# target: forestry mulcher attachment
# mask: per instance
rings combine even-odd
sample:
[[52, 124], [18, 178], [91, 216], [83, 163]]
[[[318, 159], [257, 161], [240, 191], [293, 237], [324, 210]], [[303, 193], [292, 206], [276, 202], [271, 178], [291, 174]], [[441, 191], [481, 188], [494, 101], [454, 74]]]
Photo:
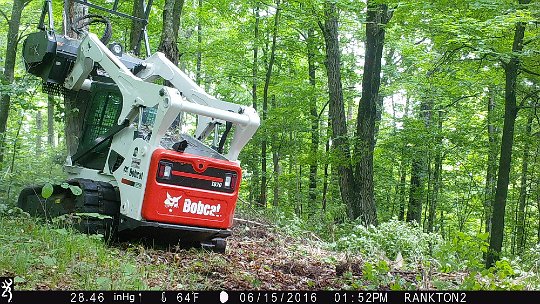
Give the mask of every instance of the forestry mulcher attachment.
[[[44, 93], [59, 94], [72, 99], [85, 115], [76, 153], [68, 156], [64, 167], [70, 178], [65, 183], [82, 188], [82, 195], [74, 195], [66, 184], [55, 186], [53, 195], [46, 200], [41, 195], [41, 186], [25, 188], [20, 194], [18, 203], [21, 208], [33, 215], [50, 218], [66, 214], [78, 214], [82, 217], [75, 226], [85, 233], [100, 233], [110, 238], [121, 232], [168, 235], [184, 242], [197, 242], [218, 252], [224, 252], [226, 244], [225, 238], [230, 235], [242, 172], [237, 159], [240, 152], [256, 131], [260, 123], [259, 116], [253, 108], [219, 100], [209, 95], [159, 52], [142, 60], [123, 52], [121, 45], [114, 43], [107, 46], [94, 34], [86, 32], [81, 40], [72, 39], [53, 31], [52, 2], [48, 0], [44, 4], [38, 32], [29, 35], [22, 48], [26, 71], [42, 78]], [[98, 22], [105, 23], [106, 33], [102, 39], [110, 37], [111, 28], [108, 19], [95, 15], [87, 15], [79, 20], [83, 27]], [[113, 8], [106, 8], [81, 0], [73, 1], [120, 16], [127, 16], [117, 10], [118, 0], [114, 1]], [[148, 40], [144, 26], [141, 32], [149, 56]], [[145, 8], [146, 19], [138, 19], [146, 25], [152, 0]], [[43, 22], [48, 14], [49, 23], [46, 27]], [[209, 146], [203, 141], [213, 141]]]

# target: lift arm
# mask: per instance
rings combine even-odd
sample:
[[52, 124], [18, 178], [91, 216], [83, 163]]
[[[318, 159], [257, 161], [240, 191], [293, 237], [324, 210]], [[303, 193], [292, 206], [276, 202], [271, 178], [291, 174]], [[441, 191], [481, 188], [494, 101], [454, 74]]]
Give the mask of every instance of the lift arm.
[[[192, 103], [188, 108], [192, 108], [190, 112], [198, 114], [197, 125], [195, 136], [200, 140], [204, 139], [210, 134], [217, 124], [222, 124], [222, 120], [231, 122], [236, 128], [227, 157], [235, 160], [241, 150], [254, 134], [260, 125], [260, 118], [253, 108], [219, 100], [208, 94], [174, 64], [167, 59], [163, 53], [158, 52], [145, 60], [143, 65], [144, 69], [139, 72], [137, 76], [147, 81], [152, 81], [160, 77], [171, 83], [175, 88], [179, 90], [182, 96]], [[225, 111], [241, 115], [242, 118], [235, 119], [231, 116], [223, 115], [208, 115], [212, 113], [216, 114], [222, 111]], [[201, 111], [196, 111], [195, 108], [205, 109], [211, 112]]]
[[[138, 112], [139, 106], [152, 107], [160, 103], [158, 96], [163, 97], [163, 104], [158, 112], [151, 140], [155, 142], [162, 137], [180, 111], [191, 113], [198, 115], [198, 123], [195, 136], [203, 140], [220, 120], [231, 122], [236, 128], [234, 135], [230, 143], [230, 148], [226, 157], [232, 161], [236, 161], [241, 150], [251, 138], [260, 124], [259, 116], [253, 108], [239, 105], [219, 100], [209, 95], [161, 53], [156, 53], [143, 62], [144, 69], [135, 76], [94, 34], [88, 33], [81, 43], [76, 61], [71, 72], [67, 77], [64, 86], [70, 90], [80, 90], [97, 62], [118, 86], [123, 96], [123, 107], [117, 124], [123, 124], [125, 120], [131, 121]], [[170, 82], [175, 88], [159, 86], [152, 83], [158, 76]]]

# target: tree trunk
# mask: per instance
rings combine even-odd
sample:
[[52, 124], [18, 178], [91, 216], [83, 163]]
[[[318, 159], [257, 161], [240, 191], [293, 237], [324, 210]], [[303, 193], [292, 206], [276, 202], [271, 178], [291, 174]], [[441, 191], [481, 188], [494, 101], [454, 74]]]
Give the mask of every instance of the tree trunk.
[[400, 164], [400, 168], [399, 172], [400, 172], [399, 193], [399, 212], [398, 219], [402, 221], [405, 220], [405, 216], [406, 194], [406, 168], [404, 164], [404, 160], [402, 160]]
[[529, 160], [531, 135], [533, 118], [533, 114], [532, 111], [527, 120], [525, 139], [523, 154], [521, 176], [521, 182], [519, 198], [519, 203], [517, 215], [516, 230], [517, 248], [517, 252], [519, 255], [523, 254], [525, 247], [526, 243], [525, 220], [525, 213], [528, 189], [527, 182], [528, 184], [528, 164]]
[[486, 233], [490, 233], [491, 229], [491, 221], [496, 185], [497, 163], [496, 163], [498, 143], [497, 142], [497, 129], [494, 123], [495, 97], [495, 91], [490, 88], [490, 96], [488, 101], [487, 129], [489, 142], [488, 143], [489, 151], [488, 151], [486, 179], [484, 205], [484, 228]]
[[[540, 213], [539, 211], [537, 218], [538, 216], [537, 234], [537, 244], [540, 244]], [[537, 210], [540, 210], [540, 189], [537, 189], [537, 195], [536, 199], [537, 203]], [[537, 188], [540, 188], [538, 185], [538, 182], [537, 184]]]
[[362, 84], [362, 96], [359, 103], [357, 121], [356, 135], [358, 139], [355, 145], [355, 159], [359, 159], [355, 166], [357, 197], [358, 195], [357, 205], [353, 207], [354, 218], [360, 217], [363, 223], [367, 225], [377, 225], [377, 217], [374, 196], [373, 171], [373, 154], [375, 146], [375, 128], [377, 121], [377, 109], [379, 101], [379, 93], [381, 78], [382, 53], [384, 44], [385, 34], [385, 27], [392, 15], [392, 11], [389, 12], [387, 4], [373, 4], [371, 0], [367, 0], [366, 39], [366, 47], [364, 69]]
[[[385, 95], [380, 90], [377, 96], [376, 109], [375, 123], [374, 130], [374, 144], [376, 144], [378, 136], [382, 114], [384, 111], [384, 101]], [[394, 49], [390, 49], [386, 54], [385, 58], [385, 62], [387, 65], [391, 64], [395, 51]], [[383, 74], [380, 82], [380, 86], [384, 88], [386, 86], [390, 85], [389, 78], [387, 74]], [[395, 125], [394, 130], [395, 132]], [[394, 117], [395, 119], [395, 114]]]
[[35, 153], [36, 157], [40, 155], [42, 151], [42, 138], [43, 120], [41, 110], [38, 109], [36, 115], [36, 119], [35, 142], [36, 146]]
[[[14, 81], [14, 72], [15, 68], [19, 33], [19, 29], [22, 11], [28, 2], [25, 0], [14, 0], [9, 23], [6, 48], [4, 70], [3, 75], [0, 75], [0, 80], [3, 86], [9, 87]], [[7, 124], [11, 103], [11, 99], [9, 93], [5, 93], [1, 95], [0, 108], [0, 170], [2, 169], [4, 156], [6, 131]]]
[[[136, 20], [132, 20], [130, 33], [129, 40], [129, 50], [133, 51], [135, 55], [139, 56], [140, 52], [140, 43], [142, 31], [144, 25], [143, 22]], [[132, 15], [140, 18], [144, 18], [144, 0], [133, 0]]]
[[[504, 123], [498, 172], [497, 185], [495, 196], [495, 201], [492, 218], [490, 245], [486, 260], [486, 267], [492, 267], [494, 263], [500, 259], [504, 233], [504, 229], [505, 211], [511, 165], [513, 141], [514, 127], [517, 114], [516, 97], [516, 91], [518, 72], [520, 64], [519, 58], [515, 55], [512, 55], [511, 59], [505, 66], [505, 106]], [[522, 52], [523, 47], [523, 41], [525, 30], [525, 23], [517, 21], [512, 49], [513, 54]], [[528, 4], [531, 0], [519, 0], [519, 4]]]
[[[408, 162], [406, 155], [407, 150], [407, 146], [404, 141], [401, 145], [400, 158], [401, 156], [399, 167], [400, 180], [399, 185], [399, 217], [398, 215], [399, 220], [404, 221], [405, 217], [406, 195], [406, 183], [407, 169], [406, 165]], [[405, 108], [403, 118], [404, 123], [408, 117], [409, 105], [409, 98], [407, 95], [405, 103]]]
[[202, 10], [203, 0], [198, 0], [198, 13], [197, 34], [197, 47], [196, 68], [196, 82], [199, 86], [201, 84], [201, 80], [202, 58], [202, 19]]
[[[178, 65], [179, 59], [179, 53], [177, 45], [177, 38], [179, 19], [179, 15], [175, 15], [175, 6], [178, 11], [178, 5], [179, 0], [165, 0], [163, 11], [163, 23], [162, 30], [159, 47], [158, 48], [159, 51], [164, 53], [167, 58], [176, 65]], [[180, 0], [182, 6], [183, 4], [184, 0]], [[181, 5], [180, 10], [181, 12]]]
[[443, 118], [441, 113], [439, 110], [438, 115], [438, 130], [437, 139], [436, 146], [437, 144], [436, 152], [434, 168], [434, 174], [433, 181], [434, 179], [433, 192], [429, 201], [429, 209], [427, 229], [428, 232], [433, 232], [434, 225], [435, 221], [437, 204], [441, 186], [442, 166], [442, 140], [442, 124]]
[[406, 218], [407, 221], [415, 221], [419, 224], [421, 224], [422, 201], [423, 199], [423, 191], [425, 163], [422, 159], [423, 155], [414, 155], [412, 160], [411, 175], [410, 182], [409, 199]]
[[314, 29], [310, 27], [308, 30], [307, 39], [307, 48], [308, 70], [309, 81], [311, 89], [310, 94], [310, 107], [311, 129], [310, 167], [309, 184], [309, 197], [311, 206], [311, 210], [315, 210], [315, 204], [317, 200], [317, 182], [318, 160], [319, 132], [319, 118], [317, 108], [316, 85], [315, 54], [316, 51], [314, 39]]
[[[88, 102], [84, 99], [79, 99], [73, 98], [69, 95], [64, 96], [65, 120], [64, 128], [66, 145], [68, 155], [72, 156], [76, 153], [78, 148], [79, 138], [81, 136], [84, 120], [85, 109], [86, 109]], [[80, 38], [78, 34], [72, 30], [73, 21], [87, 14], [87, 7], [78, 3], [72, 1], [66, 0], [64, 2], [65, 17], [66, 17], [65, 23], [66, 27], [64, 30], [67, 36], [76, 39]]]
[[[413, 149], [411, 175], [409, 194], [409, 201], [406, 220], [409, 221], [415, 221], [419, 224], [421, 224], [422, 203], [424, 199], [425, 192], [424, 189], [428, 164], [430, 164], [425, 160], [430, 157], [426, 157], [426, 144], [419, 141]], [[422, 101], [420, 108], [420, 116], [424, 121], [425, 130], [421, 133], [427, 134], [431, 121], [431, 113], [432, 107], [430, 101]]]
[[[272, 42], [270, 52], [270, 57], [267, 68], [264, 87], [263, 94], [263, 105], [262, 122], [266, 121], [268, 113], [268, 94], [270, 82], [271, 79], [273, 66], [275, 62], [275, 55], [279, 21], [280, 13], [280, 1], [278, 0], [276, 2], [276, 12], [274, 18], [274, 25], [272, 31]], [[261, 157], [262, 155], [261, 170], [262, 174], [261, 179], [261, 193], [259, 203], [262, 206], [266, 206], [267, 200], [267, 165], [266, 161], [267, 149], [267, 132], [263, 130], [263, 138], [261, 146]]]
[[336, 4], [330, 1], [325, 1], [324, 5], [325, 9], [325, 17], [324, 24], [319, 23], [324, 37], [326, 48], [326, 66], [328, 81], [329, 105], [329, 119], [331, 120], [332, 134], [332, 143], [336, 169], [339, 180], [340, 193], [343, 201], [347, 205], [348, 216], [351, 220], [355, 218], [354, 207], [356, 204], [355, 199], [356, 195], [355, 190], [354, 177], [351, 162], [350, 148], [348, 139], [342, 87], [340, 66], [341, 56], [339, 47], [338, 32], [338, 24]]
[[[254, 36], [253, 62], [252, 71], [252, 107], [257, 111], [257, 95], [258, 73], [258, 61], [259, 39], [259, 3], [257, 0], [254, 10], [255, 21]], [[260, 193], [258, 188], [259, 184], [259, 169], [258, 164], [259, 160], [257, 156], [255, 160], [255, 165], [253, 170], [253, 174], [251, 182], [252, 186], [250, 193], [251, 200], [255, 198], [259, 199]], [[257, 153], [254, 154], [257, 155]]]
[[[273, 131], [272, 138], [272, 148], [273, 170], [273, 176], [274, 180], [273, 189], [273, 199], [272, 203], [274, 207], [279, 205], [279, 194], [280, 190], [279, 180], [280, 172], [279, 157], [279, 153], [281, 145], [277, 138], [277, 133]], [[277, 106], [276, 99], [275, 95], [272, 95], [272, 107], [275, 109]]]
[[[326, 212], [327, 206], [327, 199], [328, 185], [329, 169], [329, 165], [330, 163], [327, 158], [325, 158], [324, 165], [323, 187], [322, 194], [322, 210]], [[331, 124], [330, 117], [328, 117], [327, 124], [326, 133], [325, 154], [323, 155], [329, 155], [330, 151], [330, 137], [331, 139], [330, 128]]]
[[47, 134], [48, 134], [47, 138], [47, 142], [50, 147], [54, 147], [55, 146], [54, 139], [54, 115], [55, 99], [53, 95], [48, 95], [47, 114]]

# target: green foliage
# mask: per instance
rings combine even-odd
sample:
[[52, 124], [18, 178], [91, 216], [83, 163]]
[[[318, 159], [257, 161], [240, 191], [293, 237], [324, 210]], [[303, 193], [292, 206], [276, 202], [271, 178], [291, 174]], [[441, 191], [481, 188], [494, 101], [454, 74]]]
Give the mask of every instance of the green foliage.
[[483, 255], [487, 250], [488, 245], [487, 240], [488, 234], [484, 233], [473, 236], [460, 232], [458, 232], [452, 239], [445, 242], [440, 246], [439, 250], [434, 253], [434, 257], [441, 263], [440, 265], [441, 271], [446, 272], [457, 271], [461, 269], [465, 269], [478, 270], [483, 268]]
[[43, 198], [47, 199], [53, 194], [54, 188], [53, 190], [53, 185], [49, 183], [46, 183], [42, 188], [41, 194]]
[[331, 245], [336, 249], [349, 252], [358, 252], [377, 260], [381, 258], [392, 259], [396, 259], [398, 253], [402, 253], [403, 257], [412, 262], [417, 262], [430, 256], [433, 250], [439, 247], [442, 241], [439, 235], [435, 234], [424, 233], [421, 228], [416, 225], [395, 220], [391, 220], [376, 227], [366, 227], [360, 224], [345, 224], [341, 226], [336, 234], [337, 240]]

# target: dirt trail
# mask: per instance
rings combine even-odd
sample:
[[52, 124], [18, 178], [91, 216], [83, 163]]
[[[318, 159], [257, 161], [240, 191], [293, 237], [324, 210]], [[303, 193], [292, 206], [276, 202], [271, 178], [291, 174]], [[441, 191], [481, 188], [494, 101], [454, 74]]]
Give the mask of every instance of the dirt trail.
[[[199, 289], [256, 290], [306, 290], [341, 289], [343, 283], [340, 277], [336, 275], [336, 266], [327, 259], [336, 253], [326, 252], [315, 245], [316, 241], [292, 238], [279, 233], [270, 228], [237, 224], [233, 229], [233, 235], [227, 239], [228, 244], [226, 254], [218, 254], [200, 249], [180, 249], [162, 250], [142, 248], [138, 253], [140, 259], [150, 263], [161, 263], [171, 265], [171, 267], [179, 267], [183, 274], [191, 276], [193, 280], [200, 281]], [[180, 283], [173, 288], [182, 288], [186, 286]], [[158, 285], [163, 282], [154, 282]]]

